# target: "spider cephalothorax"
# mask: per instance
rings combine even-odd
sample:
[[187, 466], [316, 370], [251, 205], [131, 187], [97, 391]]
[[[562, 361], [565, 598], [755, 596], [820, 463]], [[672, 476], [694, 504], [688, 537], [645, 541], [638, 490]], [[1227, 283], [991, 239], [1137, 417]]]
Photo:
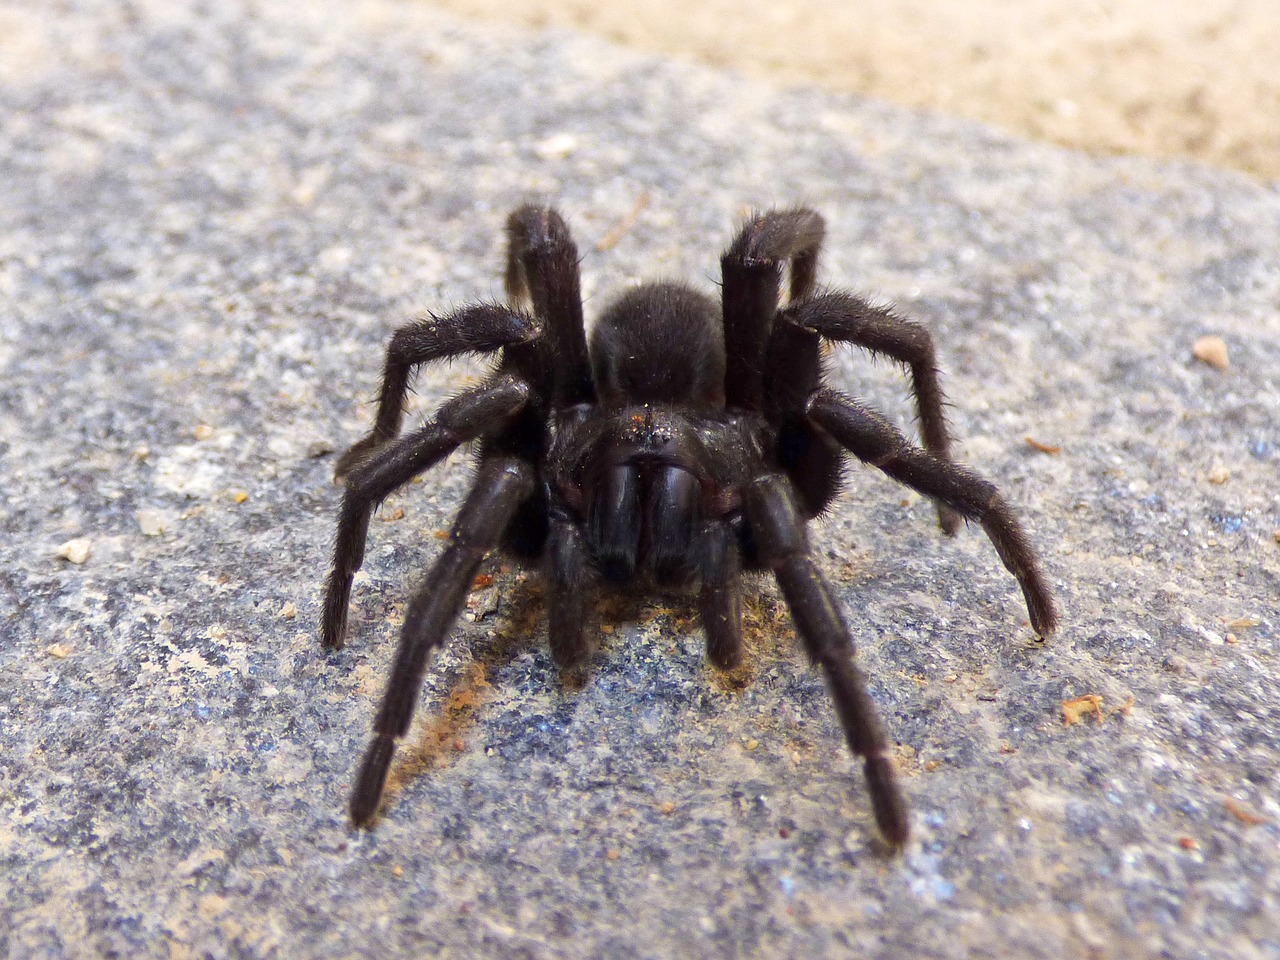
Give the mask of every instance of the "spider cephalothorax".
[[[585, 626], [596, 580], [694, 587], [711, 661], [723, 669], [738, 663], [741, 649], [742, 572], [772, 571], [810, 658], [823, 669], [850, 749], [862, 758], [878, 826], [895, 848], [909, 836], [908, 817], [883, 728], [855, 659], [850, 633], [807, 544], [806, 524], [837, 495], [846, 452], [936, 501], [942, 530], [954, 534], [963, 518], [979, 522], [1022, 587], [1033, 628], [1043, 636], [1053, 631], [1057, 614], [1033, 553], [1015, 517], [993, 485], [952, 461], [931, 339], [923, 327], [844, 292], [815, 293], [816, 262], [824, 228], [820, 216], [806, 209], [774, 211], [749, 219], [721, 258], [723, 285], [719, 302], [689, 287], [668, 283], [641, 285], [620, 296], [596, 321], [588, 349], [580, 299], [577, 251], [562, 217], [550, 207], [524, 206], [509, 217], [506, 286], [512, 305], [480, 304], [399, 328], [389, 344], [375, 425], [337, 464], [346, 484], [323, 614], [323, 642], [332, 649], [342, 646], [353, 577], [361, 564], [371, 513], [387, 495], [465, 443], [479, 442], [478, 472], [444, 550], [408, 604], [395, 664], [354, 789], [350, 815], [360, 825], [374, 818], [396, 743], [408, 730], [429, 652], [442, 642], [460, 613], [482, 557], [495, 548], [541, 568], [546, 581], [551, 652], [565, 670], [583, 664], [593, 646]], [[822, 339], [849, 342], [904, 364], [910, 371], [924, 441], [918, 448], [880, 414], [824, 385], [820, 357]], [[496, 368], [482, 384], [451, 399], [417, 432], [398, 435], [410, 376], [416, 365], [469, 352], [498, 353]]]

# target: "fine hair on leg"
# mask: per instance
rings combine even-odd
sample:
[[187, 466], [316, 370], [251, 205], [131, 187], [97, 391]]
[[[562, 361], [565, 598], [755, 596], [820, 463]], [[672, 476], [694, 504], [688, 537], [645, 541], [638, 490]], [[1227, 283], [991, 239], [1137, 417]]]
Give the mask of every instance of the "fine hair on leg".
[[[951, 441], [947, 423], [934, 343], [927, 329], [916, 322], [899, 316], [890, 310], [872, 305], [862, 298], [847, 293], [826, 293], [790, 307], [782, 314], [787, 321], [815, 332], [825, 339], [856, 345], [876, 355], [886, 356], [906, 367], [910, 375], [924, 448], [938, 459], [950, 459]], [[962, 518], [947, 505], [938, 504], [939, 527], [949, 536], [958, 533]]]
[[737, 543], [729, 525], [719, 520], [706, 524], [701, 541], [701, 584], [697, 604], [706, 639], [708, 659], [719, 669], [731, 669], [740, 665], [742, 654], [742, 611], [740, 573], [741, 565]]
[[815, 282], [818, 256], [825, 230], [823, 219], [811, 209], [798, 208], [766, 212], [752, 217], [742, 227], [721, 258], [723, 323], [726, 356], [725, 397], [727, 406], [753, 410], [761, 409], [764, 350], [778, 309], [784, 267], [790, 269], [790, 300], [797, 301], [809, 296]]
[[505, 280], [508, 294], [515, 303], [531, 303], [534, 314], [544, 325], [547, 351], [555, 360], [553, 405], [560, 407], [591, 402], [595, 396], [586, 338], [581, 297], [577, 247], [563, 218], [554, 208], [527, 204], [513, 212], [507, 220], [508, 256]]
[[399, 328], [393, 334], [387, 348], [374, 425], [369, 434], [350, 448], [337, 460], [335, 478], [342, 480], [364, 459], [399, 433], [410, 382], [414, 370], [422, 364], [453, 358], [469, 353], [487, 354], [532, 340], [540, 331], [533, 317], [501, 305], [483, 303], [463, 308], [443, 316], [429, 315]]

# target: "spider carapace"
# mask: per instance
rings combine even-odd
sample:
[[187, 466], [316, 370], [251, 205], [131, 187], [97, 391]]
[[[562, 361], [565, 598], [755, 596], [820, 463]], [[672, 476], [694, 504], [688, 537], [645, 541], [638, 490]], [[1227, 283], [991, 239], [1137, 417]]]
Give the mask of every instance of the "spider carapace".
[[[814, 289], [824, 221], [810, 209], [776, 210], [752, 217], [722, 255], [720, 301], [679, 283], [650, 283], [621, 294], [595, 322], [588, 347], [580, 295], [577, 248], [556, 210], [531, 204], [508, 218], [507, 305], [482, 303], [404, 325], [390, 339], [373, 431], [339, 459], [337, 473], [346, 483], [323, 614], [323, 643], [333, 649], [343, 644], [352, 579], [361, 565], [371, 513], [389, 494], [470, 441], [479, 444], [476, 475], [445, 548], [408, 604], [394, 665], [351, 799], [351, 817], [366, 826], [375, 816], [396, 744], [409, 728], [428, 657], [457, 620], [480, 562], [495, 549], [540, 569], [545, 579], [551, 652], [562, 670], [582, 666], [593, 648], [586, 615], [599, 581], [685, 586], [695, 591], [711, 663], [729, 669], [740, 660], [742, 575], [766, 570], [775, 577], [809, 657], [822, 669], [850, 750], [862, 759], [877, 824], [889, 844], [900, 848], [909, 835], [909, 812], [894, 773], [887, 737], [854, 656], [854, 643], [828, 583], [810, 554], [805, 525], [836, 497], [848, 453], [936, 502], [941, 529], [951, 535], [965, 519], [979, 523], [1022, 588], [1034, 630], [1046, 637], [1056, 625], [1054, 603], [1021, 525], [992, 484], [952, 461], [932, 340], [923, 327], [851, 294]], [[823, 383], [822, 340], [850, 343], [903, 364], [910, 374], [924, 443], [918, 447], [880, 414]], [[415, 366], [468, 353], [496, 354], [497, 361], [485, 382], [450, 399], [417, 431], [400, 435], [404, 401]]]

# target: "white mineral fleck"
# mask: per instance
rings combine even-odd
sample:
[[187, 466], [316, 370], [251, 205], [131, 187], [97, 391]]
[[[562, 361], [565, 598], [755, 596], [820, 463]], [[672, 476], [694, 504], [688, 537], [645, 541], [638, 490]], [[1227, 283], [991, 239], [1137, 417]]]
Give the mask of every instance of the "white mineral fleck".
[[172, 528], [173, 522], [172, 516], [164, 511], [149, 509], [137, 510], [136, 517], [140, 531], [147, 537], [157, 537]]
[[92, 544], [91, 540], [87, 538], [75, 538], [65, 542], [57, 548], [56, 555], [74, 564], [83, 564], [88, 558]]

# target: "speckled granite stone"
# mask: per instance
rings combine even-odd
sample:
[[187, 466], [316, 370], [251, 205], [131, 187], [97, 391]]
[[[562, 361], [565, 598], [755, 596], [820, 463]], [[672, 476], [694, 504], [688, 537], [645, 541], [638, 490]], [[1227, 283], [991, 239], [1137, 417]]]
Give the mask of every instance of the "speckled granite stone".
[[[1096, 159], [1011, 139], [974, 125], [811, 91], [786, 92], [577, 38], [467, 26], [415, 5], [382, 2], [219, 4], [72, 0], [53, 11], [0, 10], [0, 921], [2, 957], [1232, 957], [1280, 956], [1280, 613], [1280, 196], [1275, 188], [1194, 166]], [[347, 650], [322, 653], [315, 620], [340, 491], [330, 483], [334, 453], [364, 433], [387, 334], [412, 313], [500, 294], [500, 228], [507, 209], [526, 199], [554, 199], [578, 232], [589, 313], [633, 277], [686, 276], [713, 290], [718, 253], [745, 207], [807, 201], [829, 218], [827, 280], [894, 301], [936, 332], [962, 458], [999, 483], [1033, 532], [1067, 617], [1051, 643], [1035, 645], [1014, 584], [979, 531], [940, 539], [928, 504], [863, 468], [815, 535], [896, 740], [917, 834], [900, 860], [879, 852], [859, 774], [771, 587], [753, 588], [749, 683], [740, 689], [706, 668], [694, 613], [680, 598], [602, 601], [602, 648], [581, 688], [563, 685], [546, 650], [537, 582], [500, 565], [428, 675], [421, 714], [374, 832], [351, 831], [344, 805], [391, 655], [406, 592], [432, 558], [468, 480], [463, 456], [391, 499], [374, 525]], [[909, 424], [903, 381], [889, 368], [841, 351], [832, 361], [834, 379]], [[481, 367], [461, 362], [419, 378], [423, 409], [474, 378]], [[1231, 367], [1219, 372], [1190, 355], [1204, 333], [1225, 338]], [[1100, 696], [1102, 713], [1064, 727], [1062, 702]]]

